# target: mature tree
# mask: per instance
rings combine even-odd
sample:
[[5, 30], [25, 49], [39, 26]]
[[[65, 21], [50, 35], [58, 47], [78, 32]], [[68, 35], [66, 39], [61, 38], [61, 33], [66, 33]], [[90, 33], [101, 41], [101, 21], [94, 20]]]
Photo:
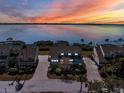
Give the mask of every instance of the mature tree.
[[89, 88], [89, 92], [93, 93], [91, 92], [96, 93], [104, 93], [103, 87], [104, 88], [105, 87], [104, 84], [104, 82], [94, 81], [92, 82], [88, 82]]
[[110, 39], [106, 38], [105, 41], [107, 43], [109, 43]]
[[13, 41], [13, 39], [14, 38], [10, 37], [5, 40], [9, 41]]

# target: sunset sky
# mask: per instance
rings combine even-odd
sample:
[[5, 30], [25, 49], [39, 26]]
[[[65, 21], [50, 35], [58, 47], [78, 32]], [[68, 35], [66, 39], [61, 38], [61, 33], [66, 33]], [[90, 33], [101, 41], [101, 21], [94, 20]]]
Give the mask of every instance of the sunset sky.
[[0, 23], [4, 23], [7, 22], [11, 23], [16, 22], [20, 23], [22, 22], [26, 22], [31, 23], [29, 22], [44, 23], [100, 23], [105, 24], [103, 23], [109, 24], [107, 23], [114, 24], [124, 24], [124, 0], [0, 0]]

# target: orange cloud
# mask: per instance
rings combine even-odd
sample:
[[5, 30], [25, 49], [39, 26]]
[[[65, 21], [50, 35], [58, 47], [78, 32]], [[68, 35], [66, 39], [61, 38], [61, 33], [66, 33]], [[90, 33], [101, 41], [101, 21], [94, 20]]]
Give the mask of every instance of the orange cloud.
[[40, 22], [44, 23], [49, 22], [47, 23], [52, 23], [56, 22], [54, 23], [69, 22], [75, 22], [86, 23], [94, 21], [96, 19], [92, 19], [92, 14], [97, 13], [98, 13], [103, 10], [105, 10], [109, 7], [119, 2], [122, 2], [122, 0], [66, 0], [66, 1], [64, 0], [60, 1], [56, 0], [55, 2], [50, 5], [52, 6], [49, 6], [49, 11], [44, 14], [42, 14], [36, 17], [29, 18], [30, 21], [35, 22]]

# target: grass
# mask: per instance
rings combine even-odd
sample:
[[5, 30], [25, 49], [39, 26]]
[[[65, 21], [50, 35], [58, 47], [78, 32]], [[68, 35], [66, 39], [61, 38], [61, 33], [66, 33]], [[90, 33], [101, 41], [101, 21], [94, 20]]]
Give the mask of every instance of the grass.
[[[10, 81], [15, 80], [16, 75], [13, 75], [3, 74], [1, 75], [0, 76], [0, 81]], [[32, 78], [33, 74], [29, 74], [29, 76], [28, 74], [26, 80], [28, 80]], [[19, 78], [20, 76], [21, 78], [21, 80], [23, 80], [25, 79], [25, 76], [27, 74], [23, 74], [25, 75], [22, 75], [22, 77], [21, 76], [21, 75], [18, 75]]]
[[42, 55], [48, 55], [49, 53], [49, 51], [39, 51], [39, 54]]
[[82, 51], [82, 55], [85, 57], [89, 57], [92, 56], [92, 51]]

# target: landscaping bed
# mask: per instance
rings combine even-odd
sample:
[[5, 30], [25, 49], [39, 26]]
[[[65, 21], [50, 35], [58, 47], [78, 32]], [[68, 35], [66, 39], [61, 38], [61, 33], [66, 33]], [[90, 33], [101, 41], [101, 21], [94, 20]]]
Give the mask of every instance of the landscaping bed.
[[[20, 79], [20, 80], [26, 80], [24, 79], [28, 80], [32, 78], [33, 76], [33, 74], [29, 74], [17, 75], [13, 75], [3, 74], [1, 75], [0, 76], [0, 81], [11, 81], [16, 79], [16, 77]], [[27, 76], [26, 77], [26, 75], [27, 75]], [[22, 78], [20, 78], [20, 77], [21, 77]]]
[[67, 76], [61, 75], [60, 76], [55, 74], [52, 74], [48, 73], [47, 75], [49, 79], [59, 79], [64, 80], [62, 79], [69, 80], [73, 80], [80, 81], [80, 77], [81, 79], [81, 80], [85, 82], [86, 80], [87, 82], [86, 74], [82, 75], [83, 76], [79, 75], [75, 75], [69, 74]]
[[68, 69], [65, 70], [61, 69], [62, 68], [57, 65], [51, 65], [51, 67], [49, 67], [47, 75], [49, 79], [59, 79], [72, 80], [81, 81], [79, 80], [86, 81], [87, 81], [86, 74], [86, 72], [85, 65], [80, 65], [82, 66], [76, 65], [72, 65], [70, 69], [66, 70]]
[[106, 84], [108, 84], [109, 87], [115, 87], [115, 86], [119, 88], [124, 88], [124, 58], [117, 58], [110, 60], [110, 64], [106, 64], [101, 67], [100, 66], [99, 72], [103, 79]]

